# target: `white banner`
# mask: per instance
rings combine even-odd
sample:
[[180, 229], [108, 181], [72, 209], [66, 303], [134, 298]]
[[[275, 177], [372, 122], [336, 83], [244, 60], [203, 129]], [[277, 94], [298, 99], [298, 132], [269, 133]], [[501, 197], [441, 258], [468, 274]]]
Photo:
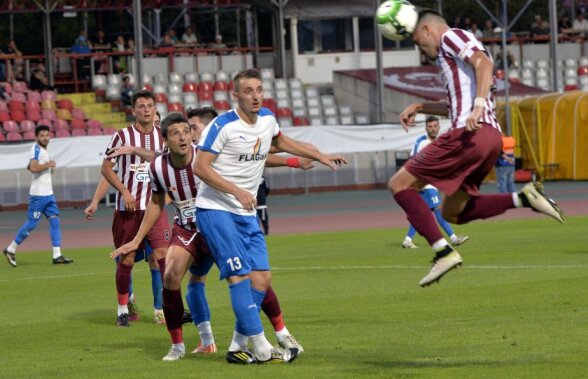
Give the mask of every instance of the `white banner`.
[[[397, 124], [338, 126], [320, 126], [283, 128], [282, 132], [291, 138], [313, 144], [326, 153], [339, 153], [343, 154], [382, 151], [404, 151], [411, 150], [414, 143], [418, 136], [425, 134], [424, 123], [419, 123], [407, 133]], [[112, 136], [98, 136], [96, 137], [76, 137], [51, 139], [48, 148], [51, 158], [55, 161], [58, 168], [67, 168], [101, 166], [105, 150]], [[0, 145], [0, 171], [24, 169], [28, 163], [32, 143]], [[441, 131], [447, 130], [450, 125], [449, 120], [441, 120]]]

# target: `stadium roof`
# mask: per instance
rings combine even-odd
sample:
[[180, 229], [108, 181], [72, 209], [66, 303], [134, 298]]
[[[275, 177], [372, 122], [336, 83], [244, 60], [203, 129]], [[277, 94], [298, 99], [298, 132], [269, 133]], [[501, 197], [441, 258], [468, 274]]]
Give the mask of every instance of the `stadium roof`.
[[[331, 0], [289, 0], [284, 8], [284, 18], [296, 18], [304, 20], [313, 19], [320, 19], [347, 18], [355, 16], [362, 17], [373, 17], [375, 11], [373, 0], [347, 0], [340, 2], [335, 2]], [[262, 7], [275, 9], [275, 6], [271, 0], [254, 0], [255, 5]]]

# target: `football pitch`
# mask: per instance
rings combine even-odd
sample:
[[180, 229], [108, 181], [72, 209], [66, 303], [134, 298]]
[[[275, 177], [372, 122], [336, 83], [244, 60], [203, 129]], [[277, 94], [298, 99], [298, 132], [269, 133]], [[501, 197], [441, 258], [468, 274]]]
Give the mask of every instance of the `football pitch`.
[[[77, 261], [73, 265], [51, 266], [47, 252], [19, 253], [17, 270], [3, 262], [0, 266], [0, 297], [2, 301], [0, 344], [0, 378], [104, 378], [135, 377], [156, 378], [196, 376], [201, 378], [262, 377], [321, 378], [325, 377], [446, 378], [586, 378], [588, 366], [586, 342], [588, 337], [588, 216], [574, 216], [564, 226], [546, 218], [525, 220], [477, 222], [459, 227], [460, 234], [469, 234], [471, 240], [459, 248], [465, 266], [448, 274], [440, 283], [424, 289], [416, 284], [427, 271], [432, 254], [427, 247], [410, 250], [399, 248], [406, 228], [273, 236], [268, 237], [274, 284], [290, 331], [307, 350], [291, 365], [239, 367], [227, 364], [224, 357], [233, 329], [233, 316], [225, 282], [219, 282], [216, 267], [211, 273], [207, 287], [218, 354], [206, 356], [190, 355], [198, 340], [194, 325], [184, 325], [187, 357], [179, 362], [162, 362], [171, 342], [164, 326], [153, 324], [150, 276], [147, 264], [138, 262], [133, 272], [134, 286], [142, 319], [127, 329], [117, 329], [113, 263], [107, 258], [108, 248], [69, 250], [65, 253]], [[276, 342], [270, 325], [262, 314], [267, 337]], [[425, 245], [419, 236], [415, 242]]]

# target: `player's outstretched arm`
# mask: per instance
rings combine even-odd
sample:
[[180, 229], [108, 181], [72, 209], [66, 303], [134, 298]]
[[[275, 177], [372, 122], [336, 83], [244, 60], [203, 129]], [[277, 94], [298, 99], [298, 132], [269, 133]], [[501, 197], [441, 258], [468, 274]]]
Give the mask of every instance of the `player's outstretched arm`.
[[313, 159], [335, 170], [339, 166], [347, 163], [346, 159], [343, 156], [335, 154], [325, 154], [317, 150], [314, 150], [280, 133], [279, 137], [274, 139], [273, 144], [281, 150], [297, 156]]
[[308, 170], [315, 167], [314, 160], [307, 158], [293, 157], [289, 157], [273, 154], [269, 154], [266, 161], [265, 166], [268, 167], [284, 167], [286, 166], [294, 168], [299, 168], [304, 170]]
[[415, 118], [418, 113], [423, 113], [432, 115], [447, 116], [448, 114], [447, 101], [439, 101], [441, 102], [423, 103], [415, 103], [411, 104], [402, 111], [399, 117], [401, 125], [406, 132], [408, 132], [409, 128], [416, 125]]
[[156, 152], [149, 150], [147, 150], [141, 147], [131, 146], [118, 146], [113, 148], [107, 152], [107, 157], [109, 159], [123, 155], [136, 155], [147, 161], [151, 161], [161, 154], [161, 152]]
[[193, 168], [195, 174], [204, 182], [208, 185], [218, 190], [232, 195], [240, 202], [244, 209], [250, 211], [255, 209], [257, 205], [256, 198], [249, 192], [228, 181], [222, 177], [212, 168], [212, 164], [217, 156], [210, 152], [199, 150], [197, 154], [197, 158]]
[[87, 220], [93, 220], [99, 203], [105, 196], [107, 192], [110, 185], [106, 179], [102, 177], [99, 182], [96, 189], [93, 197], [89, 205], [84, 211], [85, 216]]
[[109, 255], [113, 259], [121, 255], [125, 255], [137, 250], [141, 242], [153, 227], [157, 221], [165, 205], [165, 193], [153, 193], [149, 204], [148, 205], [138, 232], [132, 241], [120, 247]]

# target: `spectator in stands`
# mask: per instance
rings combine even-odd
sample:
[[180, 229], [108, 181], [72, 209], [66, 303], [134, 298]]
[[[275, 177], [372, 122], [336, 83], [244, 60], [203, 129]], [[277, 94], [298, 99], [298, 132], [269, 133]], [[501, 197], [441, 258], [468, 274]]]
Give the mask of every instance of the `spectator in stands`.
[[226, 44], [224, 43], [223, 42], [223, 38], [221, 34], [215, 36], [215, 42], [214, 42], [210, 44], [210, 48], [217, 49], [222, 49], [227, 48]]
[[175, 31], [175, 29], [171, 28], [173, 29], [169, 29], [168, 32], [170, 38], [174, 45], [178, 43], [179, 41]]
[[[92, 43], [87, 39], [87, 34], [85, 30], [81, 30], [73, 45], [71, 49], [71, 53], [78, 54], [86, 54], [91, 53]], [[85, 57], [83, 58], [78, 58], [74, 61], [76, 61], [77, 72], [78, 78], [86, 78], [90, 76], [90, 57]]]
[[133, 38], [129, 38], [127, 41], [127, 51], [134, 51], [135, 49], [135, 44]]
[[21, 57], [22, 57], [22, 52], [18, 48], [14, 40], [10, 40], [7, 46], [7, 54], [13, 55], [16, 57], [10, 61], [12, 68], [12, 78], [7, 78], [13, 80], [24, 81], [24, 62]]
[[588, 22], [585, 18], [583, 13], [578, 13], [573, 23], [573, 31], [577, 33], [581, 33], [585, 35], [586, 36], [588, 36]]
[[453, 23], [451, 23], [451, 27], [454, 28], [460, 28], [461, 24], [462, 26], [462, 21], [460, 16], [456, 16], [454, 19]]
[[470, 18], [466, 16], [463, 20], [462, 25], [460, 28], [466, 30], [470, 30], [471, 28], [471, 20]]
[[572, 23], [569, 19], [569, 18], [566, 14], [562, 14], [559, 19], [558, 24], [558, 33], [563, 34], [569, 34], [573, 33], [573, 27]]
[[121, 88], [121, 105], [125, 108], [132, 108], [132, 96], [135, 90], [131, 83], [130, 78], [127, 74], [123, 78], [123, 80]]
[[46, 74], [45, 68], [43, 64], [39, 63], [32, 71], [29, 83], [29, 88], [32, 90], [38, 91], [40, 92], [44, 90], [54, 90], [49, 84], [48, 78]]
[[483, 37], [486, 38], [491, 38], [495, 37], [494, 28], [493, 24], [491, 20], [487, 20], [485, 23], [483, 33]]
[[[111, 50], [111, 44], [105, 40], [105, 32], [99, 29], [97, 36], [97, 41], [93, 44], [92, 49], [95, 52], [106, 52]], [[108, 59], [106, 56], [95, 57], [94, 63], [95, 67], [94, 68], [96, 73], [102, 74], [106, 74], [108, 71], [107, 67]]]
[[108, 51], [111, 49], [111, 45], [109, 41], [108, 43], [106, 40], [104, 31], [100, 30], [99, 30], [97, 35], [97, 39], [93, 46], [91, 47], [95, 50], [101, 50]]
[[536, 15], [534, 19], [535, 20], [531, 27], [530, 36], [533, 37], [547, 36], [551, 33], [550, 32], [549, 24], [542, 19], [540, 15]]
[[[508, 68], [516, 68], [519, 66], [518, 65], [514, 56], [512, 52], [511, 51], [507, 51], [507, 62]], [[502, 70], [503, 68], [503, 57], [502, 52], [498, 52], [496, 56], [495, 65], [495, 71], [498, 70]]]
[[169, 32], [165, 33], [159, 47], [162, 48], [174, 47], [174, 43], [171, 37]]
[[471, 28], [468, 30], [478, 39], [480, 39], [484, 37], [484, 35], [480, 29], [479, 30], [476, 23], [471, 23]]
[[[115, 73], [123, 73], [127, 72], [127, 56], [113, 56], [113, 65], [114, 65], [113, 69]], [[126, 51], [125, 41], [123, 36], [119, 35], [116, 40], [113, 47], [113, 52], [122, 52]]]
[[188, 27], [182, 37], [182, 42], [186, 44], [196, 44], [198, 41], [196, 36], [193, 32], [191, 28], [192, 27]]

